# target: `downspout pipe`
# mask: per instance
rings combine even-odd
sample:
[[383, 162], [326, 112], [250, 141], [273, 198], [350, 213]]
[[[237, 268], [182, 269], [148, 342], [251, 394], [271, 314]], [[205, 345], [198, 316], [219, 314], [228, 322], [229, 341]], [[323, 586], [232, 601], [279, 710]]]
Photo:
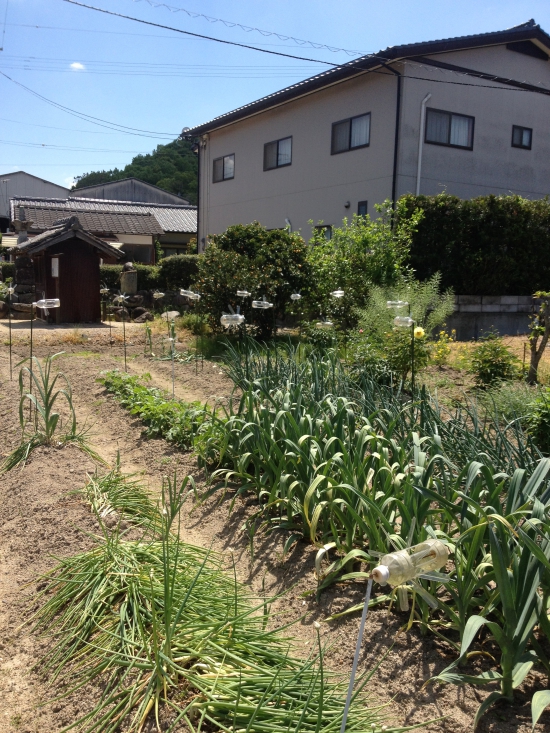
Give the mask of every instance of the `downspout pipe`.
[[416, 196], [420, 196], [421, 179], [422, 157], [423, 151], [424, 133], [426, 113], [426, 105], [432, 95], [429, 92], [424, 98], [421, 103], [420, 126], [419, 136], [417, 169], [416, 184]]
[[384, 68], [385, 68], [392, 72], [397, 78], [396, 116], [395, 121], [394, 152], [393, 160], [392, 183], [391, 199], [392, 201], [392, 207], [394, 210], [396, 205], [397, 183], [398, 163], [399, 141], [399, 135], [401, 111], [402, 87], [402, 73], [388, 65], [382, 64]]

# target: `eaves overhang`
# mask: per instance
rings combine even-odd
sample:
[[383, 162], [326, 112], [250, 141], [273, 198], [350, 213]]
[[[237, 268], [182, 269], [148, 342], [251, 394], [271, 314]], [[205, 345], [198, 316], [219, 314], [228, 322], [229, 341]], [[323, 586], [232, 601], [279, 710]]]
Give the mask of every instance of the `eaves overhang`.
[[287, 102], [315, 92], [358, 75], [379, 70], [383, 73], [384, 66], [414, 57], [440, 54], [455, 51], [500, 45], [522, 41], [531, 41], [550, 54], [550, 36], [532, 20], [526, 23], [507, 30], [390, 47], [375, 54], [365, 56], [323, 72], [215, 118], [210, 121], [186, 130], [186, 137], [197, 137], [278, 106]]

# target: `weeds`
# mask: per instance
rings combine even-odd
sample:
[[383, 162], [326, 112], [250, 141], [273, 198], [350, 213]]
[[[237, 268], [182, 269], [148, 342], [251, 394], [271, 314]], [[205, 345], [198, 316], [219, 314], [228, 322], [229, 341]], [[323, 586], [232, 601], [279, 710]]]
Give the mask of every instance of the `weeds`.
[[[20, 370], [19, 377], [20, 400], [19, 405], [19, 418], [22, 431], [21, 445], [6, 458], [2, 466], [2, 472], [9, 471], [21, 464], [25, 464], [31, 452], [39, 446], [64, 445], [68, 443], [74, 444], [99, 463], [105, 463], [88, 443], [86, 431], [78, 430], [75, 410], [73, 404], [71, 387], [67, 378], [62, 372], [52, 373], [52, 362], [64, 352], [60, 352], [44, 359], [44, 368], [38, 358], [34, 356], [31, 361], [32, 368], [24, 367]], [[56, 410], [56, 403], [65, 402], [69, 415], [68, 426], [63, 431], [60, 419], [61, 415]], [[32, 423], [33, 433], [28, 437], [28, 424], [24, 413], [27, 402], [34, 411], [34, 419]], [[34, 393], [26, 392], [24, 384], [26, 375], [35, 389]], [[64, 382], [64, 388], [55, 389], [59, 378]]]

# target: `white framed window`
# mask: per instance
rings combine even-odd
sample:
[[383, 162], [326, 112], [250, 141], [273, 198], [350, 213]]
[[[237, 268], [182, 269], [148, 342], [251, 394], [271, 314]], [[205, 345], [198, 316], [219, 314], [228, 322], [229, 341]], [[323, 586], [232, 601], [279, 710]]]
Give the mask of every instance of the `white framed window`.
[[530, 128], [514, 125], [513, 124], [512, 131], [512, 146], [515, 147], [524, 149], [531, 150], [532, 144], [532, 136], [533, 130]]
[[370, 132], [371, 114], [367, 113], [339, 121], [332, 124], [331, 145], [331, 154], [336, 154], [355, 149], [369, 146], [370, 142]]
[[428, 108], [426, 118], [425, 141], [427, 143], [473, 150], [474, 117], [445, 111]]
[[231, 154], [215, 159], [213, 162], [213, 182], [219, 182], [235, 178], [234, 177], [235, 163], [235, 154]]

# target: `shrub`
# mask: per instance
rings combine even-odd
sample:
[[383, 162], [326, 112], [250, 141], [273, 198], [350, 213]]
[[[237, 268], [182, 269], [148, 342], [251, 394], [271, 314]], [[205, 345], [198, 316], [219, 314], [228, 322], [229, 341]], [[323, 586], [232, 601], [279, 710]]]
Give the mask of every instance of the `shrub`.
[[545, 453], [550, 453], [550, 389], [547, 388], [532, 404], [532, 411], [528, 421], [528, 427], [537, 446]]
[[184, 255], [173, 255], [162, 259], [158, 265], [159, 273], [158, 287], [170, 290], [178, 290], [182, 288], [188, 289], [196, 276], [198, 271], [198, 262], [199, 256], [195, 254], [186, 254]]
[[471, 372], [475, 375], [476, 384], [481, 387], [486, 387], [494, 385], [499, 382], [513, 380], [519, 376], [519, 360], [504, 343], [502, 339], [497, 332], [491, 331], [473, 348], [471, 358]]
[[407, 315], [407, 309], [397, 311], [387, 307], [387, 301], [407, 301], [410, 305], [410, 313], [416, 324], [422, 327], [428, 335], [438, 328], [442, 326], [454, 309], [454, 297], [452, 291], [440, 292], [441, 275], [436, 274], [426, 282], [420, 282], [408, 274], [399, 285], [391, 288], [375, 287], [371, 289], [367, 307], [359, 313], [359, 324], [366, 337], [381, 344], [384, 342], [385, 335], [393, 329], [393, 321], [396, 315]]
[[452, 287], [456, 293], [478, 295], [531, 295], [533, 291], [546, 288], [550, 279], [550, 260], [547, 253], [550, 247], [550, 199], [529, 200], [516, 196], [483, 196], [468, 200], [444, 193], [434, 196], [403, 196], [397, 208], [399, 220], [405, 221], [418, 215], [419, 209], [423, 214], [412, 232], [409, 264], [413, 267], [418, 277], [423, 280], [441, 271], [443, 288]]
[[[385, 341], [382, 352], [390, 370], [399, 376], [399, 378], [404, 382], [412, 368], [412, 335], [410, 329], [394, 328], [385, 334]], [[423, 333], [414, 336], [414, 368], [416, 373], [427, 366], [429, 359], [429, 346], [423, 329], [419, 329]]]
[[[159, 287], [159, 268], [156, 266], [133, 263], [138, 273], [138, 290], [152, 290]], [[122, 270], [122, 265], [102, 265], [100, 268], [100, 279], [102, 284], [111, 289], [116, 290], [120, 289], [120, 274]]]
[[206, 334], [208, 331], [208, 326], [207, 317], [201, 313], [187, 312], [189, 313], [184, 313], [180, 320], [180, 323], [182, 327], [188, 330], [193, 334], [198, 336]]
[[[200, 310], [208, 316], [209, 323], [213, 330], [220, 331], [220, 315], [230, 307], [242, 306], [247, 325], [251, 325], [260, 337], [269, 337], [275, 331], [275, 317], [283, 317], [290, 302], [290, 295], [294, 292], [303, 290], [310, 280], [308, 264], [306, 258], [307, 246], [300, 236], [284, 230], [267, 230], [255, 221], [248, 225], [237, 225], [229, 227], [225, 233], [211, 237], [210, 243], [205, 253], [198, 258], [198, 275], [193, 286], [201, 293]], [[266, 311], [251, 309], [251, 299], [241, 300], [235, 293], [240, 289], [247, 289], [255, 300], [264, 296], [275, 305]]]
[[447, 364], [451, 351], [451, 344], [456, 341], [456, 331], [454, 330], [449, 334], [443, 329], [438, 332], [437, 338], [433, 344], [430, 355], [430, 360], [439, 367], [441, 367]]
[[[318, 229], [311, 240], [308, 258], [313, 275], [307, 289], [305, 301], [310, 319], [325, 315], [347, 328], [357, 322], [356, 309], [365, 307], [369, 296], [370, 285], [393, 286], [401, 279], [403, 263], [408, 256], [411, 234], [417, 223], [416, 215], [405, 221], [400, 228], [391, 228], [391, 209], [387, 203], [379, 208], [381, 217], [371, 221], [369, 216], [359, 217], [354, 215], [350, 222], [344, 218], [342, 227], [333, 227], [331, 239], [327, 241], [323, 230]], [[337, 300], [330, 295], [335, 289], [344, 289], [345, 296]]]
[[11, 262], [0, 262], [0, 267], [2, 278], [4, 281], [8, 278], [15, 278], [15, 263]]

